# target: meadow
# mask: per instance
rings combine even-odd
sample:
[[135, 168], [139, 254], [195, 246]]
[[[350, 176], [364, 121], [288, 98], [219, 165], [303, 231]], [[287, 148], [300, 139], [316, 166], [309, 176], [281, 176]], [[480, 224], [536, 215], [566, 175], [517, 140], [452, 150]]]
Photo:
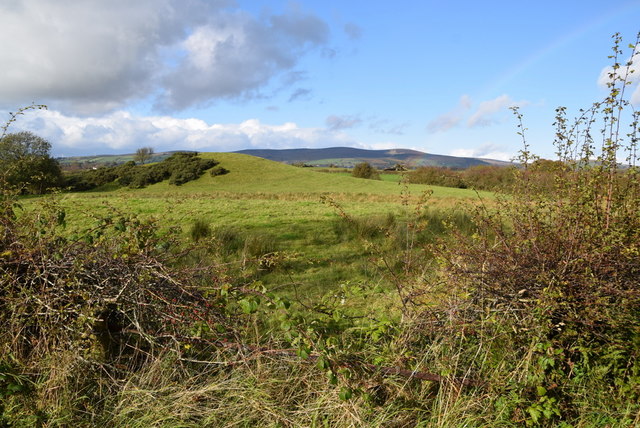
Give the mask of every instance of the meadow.
[[465, 211], [464, 205], [474, 201], [494, 199], [492, 193], [401, 183], [402, 176], [397, 174], [383, 174], [383, 181], [353, 178], [347, 172], [331, 174], [300, 168], [246, 155], [225, 153], [202, 153], [202, 158], [213, 158], [231, 173], [213, 177], [207, 174], [197, 180], [178, 187], [161, 182], [142, 189], [123, 189], [59, 194], [54, 197], [66, 211], [67, 234], [74, 235], [74, 231], [88, 227], [105, 216], [119, 212], [154, 221], [161, 231], [178, 226], [184, 239], [189, 241], [192, 228], [197, 222], [209, 229], [207, 237], [216, 240], [216, 235], [235, 235], [235, 241], [225, 245], [236, 246], [226, 250], [226, 263], [235, 255], [239, 264], [244, 258], [244, 241], [260, 242], [265, 248], [254, 251], [250, 258], [274, 252], [287, 259], [287, 272], [261, 273], [260, 279], [273, 287], [295, 281], [308, 291], [323, 293], [348, 280], [362, 280], [371, 275], [361, 237], [347, 230], [339, 210], [369, 223], [370, 235], [375, 235], [391, 221], [399, 228], [420, 204], [420, 208], [432, 217], [432, 224], [446, 220], [448, 213]]

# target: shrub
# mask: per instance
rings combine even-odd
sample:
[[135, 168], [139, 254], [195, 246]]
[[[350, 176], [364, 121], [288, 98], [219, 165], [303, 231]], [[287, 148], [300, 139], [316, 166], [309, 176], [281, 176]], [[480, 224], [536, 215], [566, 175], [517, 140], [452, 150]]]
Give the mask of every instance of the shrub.
[[459, 171], [454, 171], [448, 168], [427, 166], [423, 166], [406, 174], [406, 180], [410, 183], [434, 185], [447, 187], [466, 188], [467, 186], [463, 179], [462, 179]]
[[[615, 62], [611, 76], [609, 96], [580, 114], [574, 124], [568, 124], [563, 107], [556, 109], [556, 147], [559, 158], [557, 162], [540, 161], [529, 152], [520, 113], [514, 108], [524, 145], [519, 159], [523, 167], [515, 177], [513, 195], [498, 199], [495, 209], [480, 209], [474, 219], [479, 231], [469, 237], [458, 233], [455, 245], [433, 246], [440, 267], [428, 282], [414, 282], [415, 290], [408, 294], [416, 304], [427, 303], [430, 310], [420, 310], [421, 325], [432, 325], [472, 328], [476, 335], [491, 333], [495, 359], [510, 360], [514, 370], [526, 361], [524, 370], [510, 386], [515, 404], [529, 424], [571, 417], [584, 399], [585, 384], [610, 387], [627, 400], [637, 401], [640, 391], [634, 385], [640, 372], [640, 356], [637, 345], [640, 341], [640, 288], [637, 283], [640, 269], [640, 184], [636, 149], [640, 113], [632, 110], [625, 116], [629, 104], [623, 96], [638, 45], [637, 41], [626, 69]], [[597, 150], [591, 135], [598, 123], [601, 127], [602, 142]], [[436, 310], [427, 296], [433, 296], [436, 290], [444, 297]], [[621, 169], [619, 161], [624, 151], [628, 154], [626, 167]], [[622, 129], [623, 119], [629, 119], [629, 132]], [[621, 54], [617, 37], [614, 60]]]
[[250, 257], [259, 258], [267, 254], [275, 252], [277, 248], [274, 237], [263, 233], [252, 233], [245, 237], [244, 246], [243, 250], [245, 257]]
[[379, 173], [373, 166], [366, 162], [358, 163], [354, 168], [352, 172], [352, 176], [357, 178], [372, 179], [376, 179], [376, 180], [380, 179]]
[[483, 165], [480, 165], [467, 168], [460, 172], [461, 179], [465, 182], [467, 187], [479, 190], [488, 190], [508, 192], [513, 184], [515, 175], [514, 167], [510, 167]]
[[396, 219], [393, 213], [388, 213], [385, 215], [379, 215], [363, 217], [341, 216], [334, 221], [333, 230], [337, 238], [344, 241], [356, 238], [369, 239], [379, 237], [396, 225]]
[[198, 337], [210, 336], [226, 337], [224, 332], [233, 330], [222, 315], [224, 310], [216, 304], [214, 296], [204, 296], [202, 288], [203, 278], [215, 283], [215, 272], [210, 268], [178, 268], [172, 260], [177, 235], [169, 233], [158, 234], [156, 224], [117, 214], [99, 219], [99, 223], [70, 236], [64, 229], [65, 212], [53, 202], [46, 200], [35, 211], [21, 212], [19, 217], [12, 214], [16, 207], [14, 198], [3, 191], [0, 201], [0, 325], [0, 394], [11, 390], [12, 397], [0, 396], [0, 425], [15, 425], [18, 420], [33, 419], [24, 426], [48, 424], [61, 416], [69, 424], [77, 426], [94, 425], [83, 418], [91, 418], [118, 387], [118, 379], [130, 378], [133, 373], [169, 355], [180, 359], [182, 344], [191, 344], [194, 325], [199, 327]]
[[[103, 167], [96, 170], [89, 170], [75, 173], [66, 177], [65, 186], [75, 191], [89, 190], [115, 182], [121, 186], [127, 186], [131, 188], [141, 188], [169, 179], [169, 184], [178, 186], [199, 178], [205, 171], [214, 167], [219, 163], [214, 160], [200, 158], [196, 152], [180, 152], [174, 154], [162, 162], [147, 166], [136, 165], [132, 160], [122, 165], [111, 167]], [[215, 174], [212, 170], [212, 175], [218, 175], [229, 171], [219, 166]]]
[[224, 175], [230, 172], [225, 168], [220, 166], [216, 166], [210, 170], [210, 175], [214, 177], [217, 176]]

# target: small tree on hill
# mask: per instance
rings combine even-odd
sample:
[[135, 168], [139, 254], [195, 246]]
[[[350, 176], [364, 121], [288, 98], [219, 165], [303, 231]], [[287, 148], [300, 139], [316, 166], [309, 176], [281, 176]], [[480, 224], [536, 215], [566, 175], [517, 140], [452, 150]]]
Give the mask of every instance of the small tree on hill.
[[357, 178], [374, 179], [380, 179], [379, 173], [373, 166], [366, 162], [363, 162], [356, 165], [353, 170], [352, 176]]
[[154, 153], [154, 149], [151, 147], [144, 147], [137, 149], [134, 159], [136, 163], [144, 164], [145, 163], [150, 160]]

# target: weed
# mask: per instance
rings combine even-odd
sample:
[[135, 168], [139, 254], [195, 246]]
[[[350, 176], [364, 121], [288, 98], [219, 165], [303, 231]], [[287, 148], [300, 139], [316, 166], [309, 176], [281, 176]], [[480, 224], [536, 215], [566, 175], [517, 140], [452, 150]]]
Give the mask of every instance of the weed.
[[211, 235], [211, 229], [208, 223], [201, 219], [197, 219], [193, 221], [189, 234], [191, 238], [194, 242], [198, 242], [202, 239], [209, 238]]
[[260, 258], [266, 255], [278, 251], [274, 237], [265, 233], [259, 233], [252, 233], [246, 236], [244, 240], [244, 244], [243, 253], [245, 258]]

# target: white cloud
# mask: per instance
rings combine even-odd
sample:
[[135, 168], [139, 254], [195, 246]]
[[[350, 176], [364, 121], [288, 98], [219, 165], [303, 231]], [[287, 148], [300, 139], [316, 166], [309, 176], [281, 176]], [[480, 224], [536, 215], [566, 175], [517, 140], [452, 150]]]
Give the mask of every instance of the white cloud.
[[67, 156], [81, 154], [120, 153], [130, 153], [143, 146], [151, 146], [157, 151], [173, 150], [232, 151], [250, 148], [279, 148], [345, 146], [361, 146], [354, 139], [343, 133], [320, 128], [302, 128], [294, 123], [286, 123], [279, 125], [265, 124], [254, 118], [235, 124], [209, 124], [199, 119], [180, 119], [167, 116], [135, 116], [125, 111], [116, 111], [100, 117], [85, 117], [69, 116], [57, 111], [37, 111], [21, 117], [13, 126], [12, 131], [29, 130], [49, 140], [53, 147], [52, 151], [55, 156]]
[[452, 110], [439, 116], [431, 121], [427, 126], [428, 131], [434, 133], [448, 130], [456, 126], [461, 122], [466, 111], [470, 110], [472, 103], [470, 97], [466, 94], [461, 97], [457, 106]]
[[526, 101], [515, 101], [509, 96], [505, 94], [491, 100], [481, 102], [477, 109], [467, 120], [467, 126], [468, 128], [489, 126], [498, 122], [498, 119], [495, 117], [497, 113], [503, 112], [511, 106], [523, 106], [529, 103]]
[[512, 159], [514, 155], [506, 151], [504, 147], [491, 143], [486, 143], [474, 148], [452, 150], [449, 155], [460, 157], [466, 157], [490, 159], [508, 161]]
[[181, 109], [207, 103], [218, 98], [245, 98], [253, 96], [279, 75], [292, 71], [301, 56], [326, 43], [329, 29], [321, 19], [293, 8], [280, 15], [262, 15], [258, 18], [238, 10], [233, 2], [225, 0], [126, 0], [95, 1], [49, 0], [22, 0], [0, 3], [0, 69], [4, 70], [0, 84], [0, 99], [4, 107], [10, 108], [35, 102], [60, 105], [67, 111], [89, 115], [117, 109], [128, 102], [157, 98], [157, 104], [166, 110]]

